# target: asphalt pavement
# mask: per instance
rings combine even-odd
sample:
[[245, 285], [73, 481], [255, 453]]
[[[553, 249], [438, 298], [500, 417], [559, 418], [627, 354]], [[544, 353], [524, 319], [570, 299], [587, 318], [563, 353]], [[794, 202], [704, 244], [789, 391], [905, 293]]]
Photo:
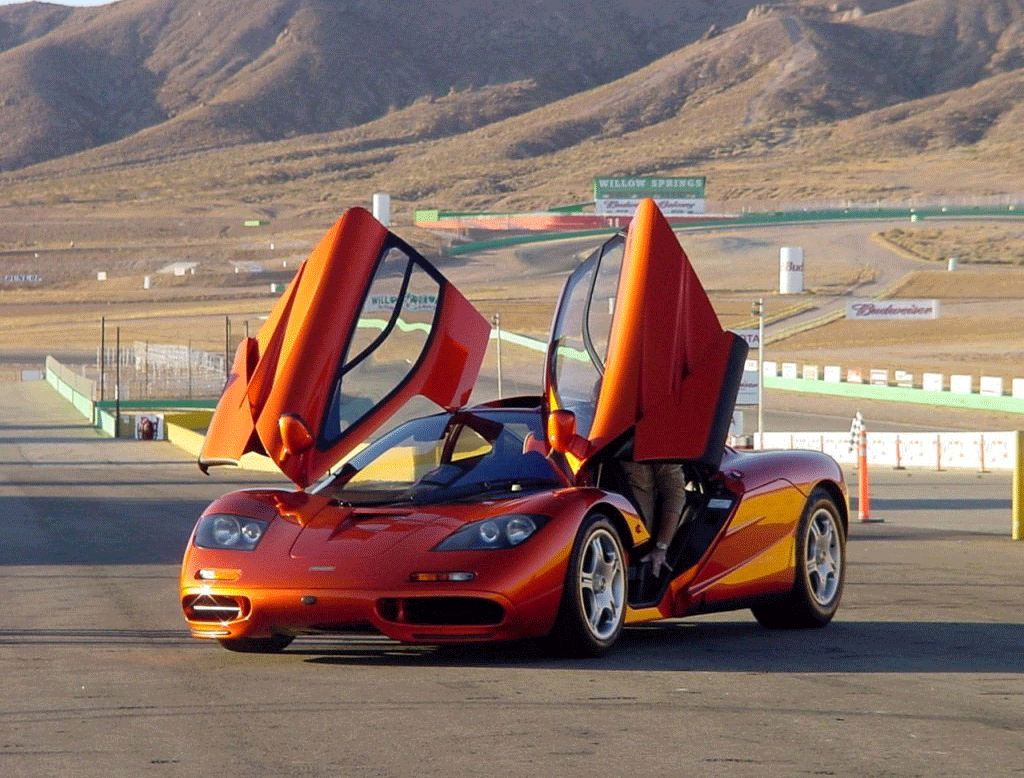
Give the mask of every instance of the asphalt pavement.
[[852, 523], [847, 552], [850, 561], [843, 603], [835, 622], [823, 630], [771, 632], [761, 629], [746, 611], [627, 629], [613, 653], [594, 661], [553, 660], [526, 646], [409, 647], [374, 638], [298, 641], [281, 656], [236, 655], [188, 637], [177, 602], [177, 566], [193, 521], [210, 498], [240, 486], [267, 482], [270, 476], [225, 469], [203, 477], [190, 457], [166, 443], [103, 439], [45, 383], [4, 384], [0, 424], [0, 774], [8, 778], [55, 776], [538, 776], [624, 775], [757, 777], [803, 775], [1000, 778], [1024, 775], [1024, 544], [1008, 539], [1009, 477], [1001, 474], [871, 470], [873, 515], [882, 523]]

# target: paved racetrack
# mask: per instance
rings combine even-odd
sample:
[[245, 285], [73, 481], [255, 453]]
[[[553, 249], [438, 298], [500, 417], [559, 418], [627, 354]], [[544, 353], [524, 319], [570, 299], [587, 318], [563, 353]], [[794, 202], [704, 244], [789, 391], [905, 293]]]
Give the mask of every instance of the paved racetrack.
[[189, 638], [176, 605], [177, 563], [195, 516], [216, 494], [268, 477], [226, 470], [205, 478], [186, 457], [165, 442], [112, 441], [98, 436], [47, 384], [4, 384], [0, 426], [0, 771], [5, 778], [53, 776], [644, 776], [1024, 776], [1024, 544], [1009, 541], [1009, 476], [991, 474], [872, 471], [872, 512], [885, 523], [852, 526], [846, 594], [836, 622], [817, 632], [766, 632], [746, 612], [627, 630], [616, 651], [599, 661], [554, 661], [520, 646], [435, 650], [369, 639], [338, 642], [300, 640], [279, 657], [240, 656]]

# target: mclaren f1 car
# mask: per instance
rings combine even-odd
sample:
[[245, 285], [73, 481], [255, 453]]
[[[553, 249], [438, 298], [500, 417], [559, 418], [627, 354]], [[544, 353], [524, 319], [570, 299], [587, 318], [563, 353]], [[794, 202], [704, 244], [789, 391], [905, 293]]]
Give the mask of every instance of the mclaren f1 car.
[[[429, 261], [360, 208], [346, 212], [304, 262], [256, 337], [242, 340], [200, 452], [200, 468], [237, 462], [249, 451], [268, 456], [296, 487], [241, 490], [219, 498], [202, 513], [188, 542], [180, 577], [180, 603], [192, 634], [242, 652], [277, 652], [301, 635], [373, 633], [404, 642], [429, 644], [537, 639], [559, 654], [596, 656], [612, 647], [625, 625], [748, 607], [766, 628], [820, 627], [834, 618], [843, 590], [849, 501], [842, 471], [832, 459], [816, 452], [734, 450], [725, 444], [748, 348], [735, 333], [723, 330], [691, 263], [654, 201], [641, 203], [627, 231], [602, 244], [568, 276], [555, 313], [538, 395], [468, 404], [492, 332], [489, 323]], [[669, 570], [654, 571], [646, 561], [653, 537], [622, 476], [621, 461], [676, 463], [686, 477], [686, 503], [679, 529], [665, 552]]]

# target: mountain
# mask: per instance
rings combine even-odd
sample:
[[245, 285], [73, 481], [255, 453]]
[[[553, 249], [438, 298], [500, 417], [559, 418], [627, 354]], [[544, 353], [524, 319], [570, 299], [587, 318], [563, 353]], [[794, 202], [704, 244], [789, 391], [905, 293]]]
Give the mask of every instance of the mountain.
[[[390, 191], [397, 200], [453, 207], [536, 207], [580, 199], [595, 174], [714, 172], [720, 198], [880, 197], [923, 192], [1019, 192], [1024, 156], [1018, 137], [1024, 115], [1024, 0], [899, 0], [763, 3], [692, 0], [539, 0], [528, 7], [483, 0], [256, 0], [243, 6], [224, 0], [123, 0], [110, 6], [74, 10], [36, 3], [0, 7], [0, 166], [11, 198], [59, 198], [57, 178], [102, 199], [206, 193], [209, 197], [343, 199], [370, 190]], [[942, 167], [956, 164], [957, 175], [943, 178]]]
[[10, 169], [126, 138], [144, 129], [162, 128], [151, 143], [189, 149], [279, 138], [356, 126], [418, 101], [464, 92], [472, 103], [479, 92], [501, 85], [518, 84], [493, 110], [481, 112], [479, 121], [493, 121], [621, 76], [705, 32], [712, 23], [734, 24], [752, 3], [727, 0], [710, 9], [705, 2], [622, 2], [618, 0], [546, 0], [525, 6], [488, 0], [429, 1], [385, 0], [123, 0], [112, 5], [60, 14], [47, 5], [32, 3], [0, 8], [0, 40], [6, 44], [0, 57], [0, 133], [10, 140], [0, 151], [0, 167]]

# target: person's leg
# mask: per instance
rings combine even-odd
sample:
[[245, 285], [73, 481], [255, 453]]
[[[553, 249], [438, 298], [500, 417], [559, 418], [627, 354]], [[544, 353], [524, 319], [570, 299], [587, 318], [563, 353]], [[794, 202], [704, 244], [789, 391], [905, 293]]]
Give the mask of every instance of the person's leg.
[[655, 530], [654, 523], [655, 515], [656, 495], [654, 469], [650, 464], [622, 460], [621, 464], [626, 476], [634, 501], [649, 532], [653, 534]]

